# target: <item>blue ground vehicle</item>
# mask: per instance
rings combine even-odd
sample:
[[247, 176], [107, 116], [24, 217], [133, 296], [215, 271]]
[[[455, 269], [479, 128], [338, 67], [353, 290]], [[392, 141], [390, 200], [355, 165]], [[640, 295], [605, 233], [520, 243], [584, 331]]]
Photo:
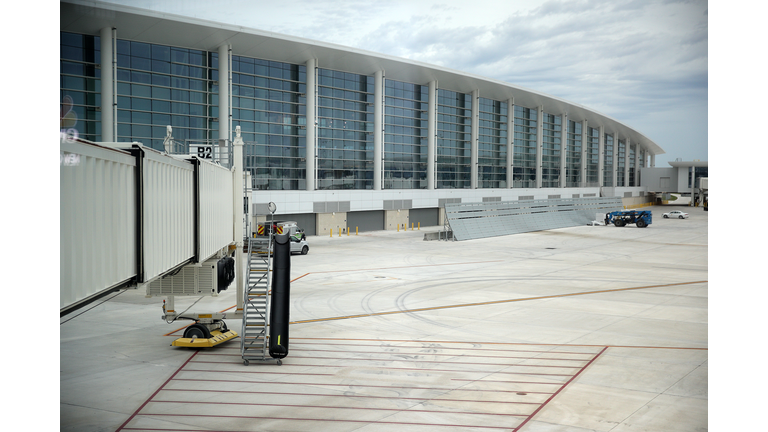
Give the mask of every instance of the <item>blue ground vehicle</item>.
[[612, 224], [618, 227], [622, 227], [628, 224], [636, 224], [637, 227], [644, 228], [652, 223], [652, 215], [651, 211], [625, 210], [627, 211], [617, 211], [606, 213], [605, 220], [606, 225]]

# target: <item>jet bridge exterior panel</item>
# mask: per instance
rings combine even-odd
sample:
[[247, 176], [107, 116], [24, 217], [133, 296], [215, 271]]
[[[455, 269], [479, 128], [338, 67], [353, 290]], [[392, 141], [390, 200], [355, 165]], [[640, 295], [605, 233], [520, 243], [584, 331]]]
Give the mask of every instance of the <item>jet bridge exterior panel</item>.
[[130, 280], [137, 274], [136, 239], [136, 165], [134, 157], [126, 152], [81, 142], [60, 141], [60, 304], [62, 308], [79, 302]]
[[199, 161], [198, 170], [197, 186], [199, 199], [198, 210], [198, 233], [199, 239], [198, 261], [203, 262], [234, 241], [233, 222], [234, 215], [233, 202], [233, 171], [222, 166], [203, 160], [195, 159]]
[[143, 275], [139, 275], [139, 282], [148, 282], [153, 278], [193, 258], [195, 254], [194, 245], [194, 166], [190, 161], [180, 160], [145, 147], [141, 163], [143, 180], [141, 201], [143, 206], [142, 217]]
[[602, 214], [623, 209], [621, 197], [597, 197], [595, 198], [585, 198], [530, 200], [499, 202], [467, 203], [445, 204], [446, 215], [455, 240], [467, 240], [583, 225], [587, 224], [593, 220], [596, 213]]

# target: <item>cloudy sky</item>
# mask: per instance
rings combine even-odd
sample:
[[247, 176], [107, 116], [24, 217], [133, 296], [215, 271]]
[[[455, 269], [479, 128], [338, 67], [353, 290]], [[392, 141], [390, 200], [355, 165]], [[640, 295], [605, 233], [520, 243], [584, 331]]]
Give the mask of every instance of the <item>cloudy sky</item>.
[[307, 38], [425, 62], [501, 80], [584, 105], [633, 127], [660, 145], [667, 153], [656, 157], [656, 166], [668, 166], [665, 162], [679, 158], [708, 160], [708, 3], [704, 0], [386, 0], [281, 0], [206, 0], [107, 0], [116, 3]]

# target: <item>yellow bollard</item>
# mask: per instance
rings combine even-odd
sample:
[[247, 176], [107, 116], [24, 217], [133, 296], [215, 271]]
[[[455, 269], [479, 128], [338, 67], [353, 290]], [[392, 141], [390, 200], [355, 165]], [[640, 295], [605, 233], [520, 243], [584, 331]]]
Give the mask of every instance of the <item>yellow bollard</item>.
[[332, 232], [333, 231], [331, 227], [330, 232], [330, 237], [332, 238], [333, 237]]
[[358, 235], [358, 227], [356, 227], [356, 235]]
[[397, 232], [399, 232], [400, 225], [398, 223], [397, 228]]
[[418, 230], [420, 230], [420, 222], [418, 222]]
[[343, 229], [339, 228], [339, 232], [338, 236], [341, 237], [342, 230]]
[[347, 233], [348, 237], [349, 235], [349, 227], [346, 227]]
[[411, 223], [411, 231], [415, 230], [414, 229], [414, 223]]

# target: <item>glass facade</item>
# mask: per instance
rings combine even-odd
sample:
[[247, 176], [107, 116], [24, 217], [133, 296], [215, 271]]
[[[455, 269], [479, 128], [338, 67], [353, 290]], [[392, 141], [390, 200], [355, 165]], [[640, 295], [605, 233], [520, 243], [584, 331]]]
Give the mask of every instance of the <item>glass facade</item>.
[[507, 130], [508, 108], [507, 103], [480, 97], [479, 102], [478, 147], [478, 188], [497, 188], [506, 187]]
[[179, 141], [212, 139], [211, 130], [217, 130], [218, 126], [211, 119], [218, 116], [216, 101], [210, 96], [219, 92], [213, 83], [217, 79], [215, 67], [216, 53], [117, 39], [117, 83], [117, 141], [137, 141], [158, 150], [162, 150], [167, 125], [173, 126], [173, 138]]
[[471, 156], [472, 100], [470, 95], [442, 89], [438, 89], [437, 100], [437, 128], [436, 151], [437, 155], [436, 172], [437, 179], [436, 188], [471, 188]]
[[245, 160], [244, 168], [252, 173], [253, 187], [257, 189], [282, 190], [302, 190], [306, 188], [306, 66], [282, 63], [237, 56], [232, 57], [232, 127], [241, 126], [242, 138], [246, 143], [244, 151]]
[[569, 120], [568, 123], [567, 144], [566, 165], [566, 187], [577, 187], [581, 186], [582, 154], [582, 136], [583, 128], [582, 123]]
[[554, 188], [559, 187], [560, 177], [562, 150], [561, 152], [562, 136], [562, 117], [543, 113], [542, 124], [543, 128], [542, 137], [542, 187], [549, 188]]
[[384, 138], [383, 189], [427, 189], [427, 158], [428, 100], [428, 86], [419, 85], [389, 80], [385, 80], [385, 102], [384, 115], [385, 133]]
[[100, 54], [100, 37], [60, 32], [60, 99], [61, 109], [60, 126], [62, 131], [71, 130], [77, 131], [77, 135], [82, 138], [93, 141], [101, 141], [101, 116], [100, 107], [101, 103]]
[[616, 186], [621, 187], [625, 186], [626, 160], [626, 144], [625, 140], [618, 140], [618, 145], [616, 165]]
[[513, 187], [518, 188], [536, 188], [537, 124], [537, 110], [514, 105], [514, 130], [515, 128], [514, 141], [513, 174]]
[[[374, 76], [318, 68], [316, 126], [309, 122], [316, 131], [316, 173], [307, 173], [307, 132], [307, 73], [306, 66], [232, 55], [231, 130], [240, 125], [245, 146], [243, 168], [251, 173], [256, 190], [306, 190], [308, 176], [316, 175], [316, 189], [373, 189], [374, 167]], [[477, 127], [477, 183], [479, 188], [508, 188], [508, 175], [514, 188], [536, 188], [539, 122], [541, 126], [541, 187], [598, 187], [600, 156], [604, 157], [603, 185], [608, 186], [636, 186], [640, 179], [634, 162], [645, 168], [648, 154], [638, 145], [620, 140], [615, 150], [613, 135], [604, 134], [604, 155], [598, 153], [599, 130], [587, 127], [587, 142], [582, 142], [583, 123], [571, 120], [564, 126], [561, 116], [544, 113], [539, 120], [537, 110], [488, 98], [478, 98], [477, 123], [473, 124], [471, 95], [438, 88], [435, 110], [436, 188], [470, 188], [472, 184], [472, 128]], [[219, 113], [218, 52], [116, 39], [115, 68], [116, 142], [136, 141], [162, 151], [167, 125], [172, 125], [175, 140], [188, 143], [218, 139], [219, 119], [226, 119], [225, 113]], [[384, 83], [382, 170], [384, 189], [427, 189], [429, 86], [386, 79]], [[60, 77], [61, 129], [88, 140], [101, 141], [101, 62], [100, 37], [60, 32]], [[512, 173], [507, 173], [507, 151], [513, 151]], [[515, 134], [513, 148], [507, 147], [510, 132]], [[508, 131], [509, 116], [514, 116], [514, 131]]]
[[317, 189], [373, 189], [373, 147], [374, 77], [324, 69], [318, 69], [317, 136]]
[[614, 151], [614, 136], [606, 134], [604, 136], [604, 157], [603, 186], [608, 187], [613, 187]]
[[587, 158], [585, 162], [586, 164], [586, 187], [595, 187], [599, 186], [599, 161], [600, 157], [599, 150], [599, 129], [590, 127], [588, 127], [587, 141]]

